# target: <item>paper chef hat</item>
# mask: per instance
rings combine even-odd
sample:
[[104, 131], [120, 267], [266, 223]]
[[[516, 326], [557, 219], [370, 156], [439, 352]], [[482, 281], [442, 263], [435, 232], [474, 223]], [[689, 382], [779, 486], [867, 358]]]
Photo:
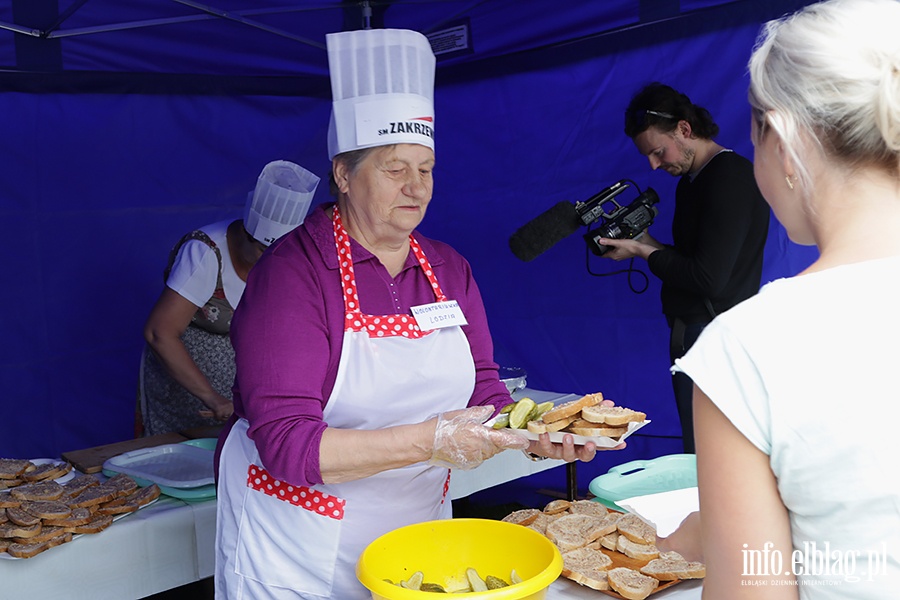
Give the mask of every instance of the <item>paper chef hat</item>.
[[365, 148], [400, 143], [421, 144], [433, 149], [434, 116], [433, 93], [436, 60], [427, 38], [416, 31], [395, 29], [369, 29], [326, 34], [326, 40], [333, 100], [333, 107], [328, 136], [329, 159], [340, 153]]
[[249, 194], [244, 215], [244, 227], [252, 237], [267, 246], [302, 223], [311, 204], [316, 189], [320, 179], [309, 171], [291, 162], [280, 160], [266, 164], [259, 176], [254, 191]]

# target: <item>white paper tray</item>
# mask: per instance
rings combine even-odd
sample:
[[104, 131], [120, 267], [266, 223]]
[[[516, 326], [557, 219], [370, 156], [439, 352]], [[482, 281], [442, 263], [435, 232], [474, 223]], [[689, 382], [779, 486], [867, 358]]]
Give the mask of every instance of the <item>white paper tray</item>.
[[127, 452], [111, 458], [104, 462], [103, 469], [129, 475], [173, 488], [193, 488], [214, 483], [213, 451], [186, 444], [167, 444], [159, 446]]
[[[594, 436], [590, 437], [573, 434], [569, 432], [555, 432], [549, 433], [550, 442], [561, 443], [565, 435], [572, 435], [575, 445], [583, 445], [590, 441], [594, 442], [598, 448], [612, 448], [617, 446], [632, 434], [651, 422], [649, 419], [639, 423], [632, 422], [628, 423], [628, 431], [618, 438], [613, 438], [602, 436]], [[508, 428], [504, 431], [509, 431], [533, 441], [539, 440], [539, 434], [533, 433], [525, 429], [518, 429]], [[484, 425], [491, 426], [495, 419], [491, 419]]]

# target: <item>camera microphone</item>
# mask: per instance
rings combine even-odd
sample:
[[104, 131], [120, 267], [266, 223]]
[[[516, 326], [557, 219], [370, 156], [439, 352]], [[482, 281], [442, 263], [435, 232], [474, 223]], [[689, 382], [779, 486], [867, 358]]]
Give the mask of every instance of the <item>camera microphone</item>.
[[525, 262], [529, 262], [552, 247], [557, 243], [576, 232], [583, 224], [582, 220], [572, 203], [561, 201], [540, 215], [519, 228], [509, 239], [509, 246], [515, 256]]

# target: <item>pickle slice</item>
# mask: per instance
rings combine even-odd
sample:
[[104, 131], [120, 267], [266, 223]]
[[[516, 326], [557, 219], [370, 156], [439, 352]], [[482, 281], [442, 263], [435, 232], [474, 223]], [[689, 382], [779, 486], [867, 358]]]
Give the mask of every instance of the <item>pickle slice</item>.
[[400, 583], [401, 587], [415, 590], [419, 590], [422, 584], [424, 579], [424, 575], [420, 570], [411, 575], [409, 579], [405, 581], [401, 580]]
[[493, 429], [500, 429], [505, 428], [509, 426], [509, 414], [499, 414], [492, 425]]
[[547, 401], [539, 404], [538, 403], [534, 411], [537, 415], [535, 419], [539, 418], [554, 407], [554, 403], [551, 401]]
[[526, 426], [529, 417], [536, 404], [531, 398], [521, 398], [516, 404], [509, 416], [509, 427], [517, 429], [521, 429]]
[[488, 590], [492, 590], [510, 586], [507, 582], [500, 578], [492, 575], [488, 575], [485, 579], [485, 583]]
[[423, 582], [419, 589], [419, 590], [424, 592], [447, 593], [446, 591], [440, 584], [428, 582]]
[[466, 571], [466, 575], [469, 582], [472, 588], [472, 592], [484, 591], [488, 591], [487, 585], [484, 580], [482, 580], [475, 569], [470, 567]]

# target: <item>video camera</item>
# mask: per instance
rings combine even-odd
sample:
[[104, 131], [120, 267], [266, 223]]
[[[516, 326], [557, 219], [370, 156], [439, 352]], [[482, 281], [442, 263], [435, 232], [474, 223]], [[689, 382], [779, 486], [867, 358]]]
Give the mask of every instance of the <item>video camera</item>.
[[586, 201], [575, 203], [575, 209], [584, 224], [590, 226], [598, 221], [602, 222], [599, 227], [588, 231], [583, 236], [589, 248], [595, 255], [601, 256], [610, 248], [599, 243], [600, 238], [617, 239], [634, 239], [652, 224], [659, 211], [655, 205], [660, 201], [658, 195], [652, 188], [648, 188], [629, 204], [623, 207], [614, 198], [630, 186], [628, 180], [622, 180]]
[[[659, 210], [654, 206], [660, 199], [652, 188], [648, 188], [627, 206], [620, 205], [614, 198], [636, 184], [628, 180], [620, 180], [586, 200], [574, 203], [561, 201], [517, 230], [509, 240], [510, 250], [522, 261], [529, 262], [582, 227], [588, 225], [589, 231], [583, 236], [594, 255], [603, 255], [609, 248], [598, 244], [599, 238], [629, 239], [637, 236], [652, 223]], [[600, 221], [599, 228], [591, 230], [591, 226]]]

